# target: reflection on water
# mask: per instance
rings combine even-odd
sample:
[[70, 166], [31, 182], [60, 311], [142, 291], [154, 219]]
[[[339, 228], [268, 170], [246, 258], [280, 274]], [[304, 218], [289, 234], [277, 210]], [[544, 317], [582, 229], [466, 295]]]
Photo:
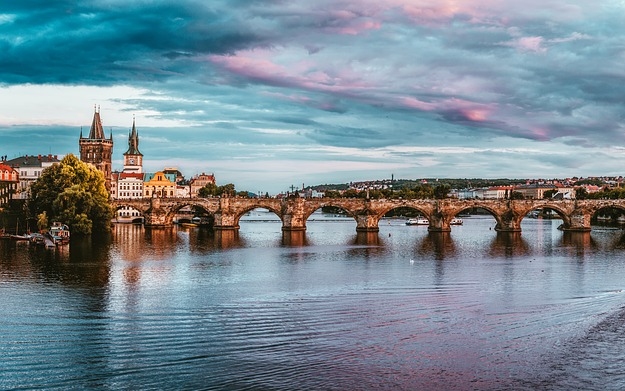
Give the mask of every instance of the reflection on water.
[[354, 242], [356, 245], [373, 246], [378, 246], [382, 243], [378, 232], [357, 232]]
[[497, 232], [489, 248], [489, 257], [504, 257], [508, 258], [512, 257], [525, 256], [529, 255], [531, 250], [529, 245], [523, 237], [521, 232]]
[[429, 232], [420, 242], [420, 253], [433, 254], [436, 260], [442, 260], [448, 257], [456, 257], [456, 248], [451, 232]]
[[282, 231], [282, 244], [285, 246], [306, 246], [308, 243], [306, 239], [306, 231]]
[[110, 235], [73, 239], [69, 246], [51, 250], [8, 241], [0, 242], [0, 350], [0, 389], [202, 389], [447, 390], [520, 390], [621, 389], [625, 378], [618, 369], [625, 349], [625, 328], [623, 324], [625, 251], [623, 230], [599, 229], [589, 233], [558, 232], [557, 222], [534, 220], [522, 223], [523, 233], [495, 233], [492, 219], [470, 217], [449, 233], [432, 232], [391, 219], [381, 221], [379, 233], [356, 232], [355, 220], [335, 218], [325, 221], [317, 215], [306, 231], [282, 232], [280, 223], [260, 215], [241, 221], [241, 231], [216, 231], [181, 227], [150, 229], [135, 225], [117, 225]]

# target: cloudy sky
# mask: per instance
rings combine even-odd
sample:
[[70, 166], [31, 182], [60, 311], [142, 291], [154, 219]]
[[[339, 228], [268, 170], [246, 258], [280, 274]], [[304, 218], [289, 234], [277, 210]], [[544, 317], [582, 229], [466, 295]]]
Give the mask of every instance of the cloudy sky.
[[175, 165], [188, 177], [201, 172], [214, 172], [219, 184], [234, 183], [237, 189], [275, 193], [294, 185], [349, 182], [369, 179], [434, 177], [537, 178], [624, 174], [625, 158], [625, 0], [283, 0], [130, 0], [19, 0], [0, 3], [0, 154], [12, 157], [24, 154], [77, 154], [81, 126], [89, 129], [95, 105], [99, 105], [103, 124], [115, 139], [114, 167], [120, 169], [129, 129], [135, 115], [147, 172]]

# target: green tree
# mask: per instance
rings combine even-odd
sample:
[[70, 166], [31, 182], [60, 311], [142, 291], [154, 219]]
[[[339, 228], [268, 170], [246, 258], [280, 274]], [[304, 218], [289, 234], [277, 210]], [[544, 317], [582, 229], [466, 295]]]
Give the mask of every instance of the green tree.
[[523, 194], [524, 193], [522, 193], [518, 191], [512, 191], [510, 194], [510, 199], [513, 200], [521, 200], [525, 198]]
[[451, 189], [451, 186], [447, 184], [443, 184], [436, 186], [434, 189], [434, 195], [436, 199], [442, 199], [446, 198]]
[[575, 188], [575, 198], [579, 200], [584, 200], [588, 198], [588, 192], [586, 189], [586, 188], [580, 186]]
[[218, 186], [213, 183], [208, 183], [203, 187], [198, 190], [198, 196], [203, 198], [207, 198], [213, 196], [217, 196], [218, 194]]
[[554, 195], [558, 193], [558, 190], [556, 189], [551, 189], [553, 190], [548, 190], [543, 193], [543, 198], [545, 199], [549, 199], [553, 197]]
[[37, 180], [31, 187], [31, 197], [29, 204], [31, 211], [31, 215], [39, 216], [44, 213], [49, 221], [60, 221], [70, 226], [73, 233], [82, 234], [89, 234], [93, 231], [104, 231], [109, 229], [113, 213], [109, 200], [109, 195], [105, 187], [105, 180], [103, 174], [92, 166], [82, 162], [70, 153], [62, 159], [59, 163], [45, 169]]
[[49, 227], [49, 223], [47, 215], [48, 214], [44, 211], [38, 215], [37, 216], [37, 226], [40, 231]]
[[235, 196], [236, 192], [235, 187], [235, 185], [231, 183], [218, 187], [218, 195], [229, 197]]

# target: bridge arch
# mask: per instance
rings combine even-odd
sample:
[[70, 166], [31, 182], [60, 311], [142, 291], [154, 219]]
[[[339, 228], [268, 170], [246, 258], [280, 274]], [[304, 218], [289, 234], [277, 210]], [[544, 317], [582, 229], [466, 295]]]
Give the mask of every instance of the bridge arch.
[[[620, 200], [605, 200], [600, 204], [594, 205], [586, 209], [592, 219], [596, 218], [599, 213], [603, 210], [604, 211], [611, 210], [620, 211], [621, 215], [625, 215], [625, 205], [621, 202], [617, 202]], [[609, 217], [614, 217], [613, 215]]]
[[562, 226], [565, 230], [572, 226], [571, 225], [571, 220], [570, 216], [572, 211], [569, 205], [555, 204], [552, 200], [546, 199], [543, 201], [539, 200], [535, 200], [532, 204], [525, 207], [520, 208], [520, 219], [521, 221], [526, 218], [532, 212], [538, 209], [547, 209], [555, 211], [558, 215], [563, 221]]
[[277, 208], [273, 205], [269, 205], [265, 203], [261, 204], [262, 203], [253, 203], [241, 208], [237, 208], [236, 212], [235, 212], [233, 221], [236, 227], [240, 227], [240, 221], [243, 216], [252, 211], [256, 209], [264, 209], [268, 210], [273, 213], [283, 222], [283, 217], [282, 210]]
[[331, 207], [339, 209], [345, 212], [345, 216], [353, 218], [357, 223], [357, 216], [359, 212], [362, 212], [362, 210], [352, 210], [345, 202], [341, 202], [340, 203], [341, 199], [327, 199], [329, 200], [318, 202], [312, 203], [304, 209], [303, 214], [303, 221], [306, 222], [310, 217], [313, 213], [322, 208], [327, 207]]
[[199, 209], [207, 213], [211, 218], [214, 222], [215, 210], [213, 210], [203, 202], [200, 200], [195, 200], [191, 199], [187, 200], [183, 199], [167, 208], [165, 216], [165, 222], [167, 226], [173, 224], [175, 217], [180, 211], [182, 209], [188, 206]]
[[119, 200], [119, 201], [113, 204], [112, 205], [113, 209], [115, 212], [121, 210], [125, 208], [129, 208], [134, 209], [138, 211], [143, 215], [145, 215], [145, 214], [149, 208], [149, 204], [143, 203], [134, 202], [131, 200], [126, 201], [128, 202], [123, 202], [127, 200]]
[[484, 210], [495, 219], [495, 230], [500, 231], [510, 226], [510, 222], [505, 219], [510, 216], [507, 210], [502, 210], [498, 205], [488, 201], [482, 200], [470, 200], [454, 206], [450, 206], [447, 210], [447, 213], [443, 216], [445, 226], [449, 226], [452, 219], [467, 210], [478, 209]]

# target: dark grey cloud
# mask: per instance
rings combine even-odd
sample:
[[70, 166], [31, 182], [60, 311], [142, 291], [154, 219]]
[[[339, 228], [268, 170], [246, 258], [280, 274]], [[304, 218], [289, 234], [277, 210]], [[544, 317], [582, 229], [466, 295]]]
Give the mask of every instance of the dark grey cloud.
[[232, 13], [227, 14], [202, 2], [128, 2], [120, 3], [103, 1], [53, 2], [26, 1], [16, 5], [0, 5], [0, 12], [11, 16], [0, 26], [0, 47], [4, 55], [0, 58], [0, 78], [3, 83], [33, 83], [106, 84], [162, 80], [172, 76], [193, 71], [197, 66], [188, 57], [216, 53], [232, 53], [239, 49], [261, 44], [262, 39]]

